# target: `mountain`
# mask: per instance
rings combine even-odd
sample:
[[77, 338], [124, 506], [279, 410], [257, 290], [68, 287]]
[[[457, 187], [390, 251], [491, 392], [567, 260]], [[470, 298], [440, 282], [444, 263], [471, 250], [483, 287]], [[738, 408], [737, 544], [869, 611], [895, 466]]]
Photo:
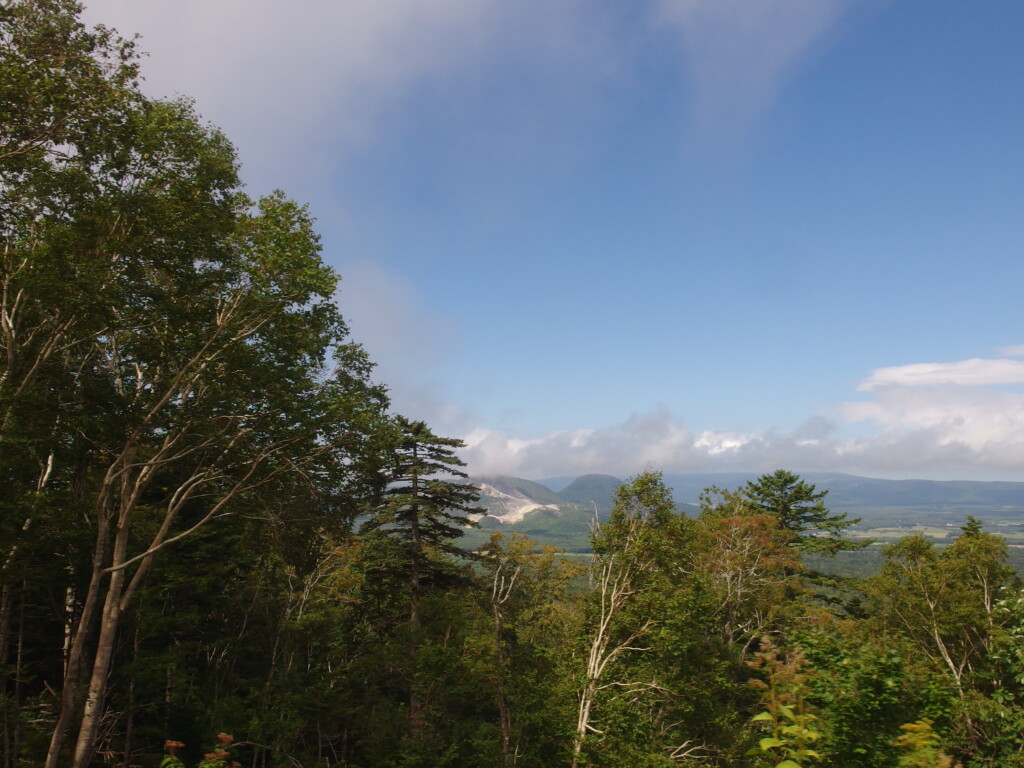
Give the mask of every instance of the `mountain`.
[[[829, 490], [826, 502], [830, 509], [863, 519], [858, 530], [886, 526], [957, 526], [972, 514], [987, 522], [1024, 527], [1024, 482], [885, 480], [835, 473], [805, 473], [800, 476], [820, 490]], [[588, 474], [563, 483], [566, 478], [552, 478], [550, 482], [565, 486], [557, 494], [546, 484], [509, 476], [476, 477], [472, 480], [481, 490], [481, 505], [488, 510], [476, 529], [468, 530], [462, 544], [470, 549], [481, 546], [493, 532], [522, 532], [541, 544], [553, 544], [569, 551], [589, 551], [589, 534], [596, 510], [600, 520], [610, 513], [613, 493], [622, 481], [610, 475]], [[758, 477], [753, 473], [721, 473], [713, 474], [673, 474], [663, 476], [681, 512], [693, 516], [700, 511], [696, 505], [702, 490], [712, 486], [732, 490]]]
[[576, 476], [556, 476], [554, 477], [538, 479], [536, 482], [547, 487], [556, 493], [560, 493], [565, 488], [574, 480], [576, 479]]
[[622, 480], [611, 475], [595, 474], [589, 474], [578, 477], [558, 494], [564, 503], [576, 504], [580, 506], [588, 506], [592, 508], [596, 505], [599, 516], [603, 517], [610, 513], [612, 505], [612, 496], [617, 488], [622, 484]]
[[565, 502], [545, 486], [525, 479], [505, 476], [477, 477], [473, 481], [481, 490], [480, 505], [487, 509], [487, 515], [498, 519], [503, 523], [512, 523], [521, 521], [526, 515], [539, 509], [544, 509], [557, 512], [559, 505]]
[[506, 476], [488, 476], [471, 478], [481, 491], [480, 505], [488, 511], [478, 522], [480, 528], [468, 529], [460, 544], [469, 549], [479, 548], [496, 531], [507, 533], [514, 531], [525, 534], [540, 544], [552, 544], [568, 551], [590, 551], [590, 531], [595, 515], [595, 504], [600, 519], [606, 518], [611, 509], [611, 495], [622, 482], [617, 478], [606, 475], [587, 475], [575, 479], [558, 494], [545, 485], [525, 479]]

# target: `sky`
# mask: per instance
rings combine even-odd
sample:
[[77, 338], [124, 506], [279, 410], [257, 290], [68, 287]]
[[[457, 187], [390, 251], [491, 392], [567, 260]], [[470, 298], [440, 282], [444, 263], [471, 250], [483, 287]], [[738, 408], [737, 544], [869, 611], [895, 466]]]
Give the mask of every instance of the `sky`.
[[428, 422], [438, 434], [464, 438], [469, 472], [537, 478], [597, 472], [626, 476], [649, 467], [671, 472], [839, 471], [877, 477], [1024, 480], [1024, 48], [1024, 2], [932, 0], [359, 0], [86, 0], [85, 20], [141, 36], [146, 92], [155, 97], [190, 96], [205, 119], [223, 129], [237, 147], [250, 194], [279, 189], [309, 206], [323, 239], [324, 257], [343, 276], [337, 299], [355, 338], [367, 348], [398, 412]]

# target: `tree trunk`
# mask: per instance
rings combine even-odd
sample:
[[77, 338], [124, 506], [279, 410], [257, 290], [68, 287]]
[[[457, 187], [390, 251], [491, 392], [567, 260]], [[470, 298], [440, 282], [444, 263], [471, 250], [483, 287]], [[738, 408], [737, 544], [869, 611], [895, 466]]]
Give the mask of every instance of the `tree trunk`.
[[[123, 768], [130, 768], [131, 762], [134, 711], [135, 693], [135, 680], [133, 676], [129, 683], [128, 692], [128, 699], [126, 713], [123, 758]], [[139, 645], [139, 625], [137, 620], [133, 640], [133, 663], [137, 665], [138, 661]]]
[[[103, 713], [108, 682], [118, 628], [122, 612], [121, 599], [125, 578], [125, 569], [118, 568], [111, 572], [105, 598], [99, 633], [84, 710], [71, 768], [86, 768], [91, 760], [98, 730]], [[122, 522], [119, 526], [114, 548], [113, 566], [118, 566], [125, 562], [130, 527], [127, 523], [128, 515], [122, 515]]]
[[503, 631], [503, 620], [499, 603], [493, 603], [495, 627], [496, 657], [497, 665], [496, 682], [502, 744], [502, 767], [507, 768], [510, 764], [510, 748], [512, 732], [512, 723], [511, 714], [507, 699], [505, 672], [505, 656], [502, 637]]
[[413, 549], [410, 564], [410, 644], [409, 651], [411, 675], [410, 685], [409, 714], [411, 728], [415, 731], [422, 727], [421, 716], [422, 703], [417, 695], [419, 635], [422, 622], [420, 612], [420, 595], [421, 587], [419, 567], [420, 541], [418, 510], [414, 507], [411, 512], [411, 526]]
[[522, 566], [517, 566], [511, 574], [506, 577], [505, 563], [499, 563], [493, 576], [491, 602], [494, 621], [494, 633], [497, 665], [496, 674], [497, 701], [502, 742], [502, 767], [508, 768], [512, 761], [511, 745], [512, 733], [512, 717], [507, 698], [506, 659], [503, 637], [504, 629], [502, 605], [510, 599], [517, 579], [522, 571]]
[[54, 728], [44, 768], [58, 768], [64, 741], [79, 703], [79, 684], [83, 670], [87, 663], [86, 654], [87, 641], [99, 602], [104, 563], [108, 546], [109, 524], [108, 514], [101, 510], [98, 516], [96, 545], [93, 556], [91, 576], [80, 616], [73, 630], [65, 664], [65, 670], [58, 718]]
[[[10, 635], [11, 616], [13, 611], [13, 586], [9, 583], [4, 583], [0, 589], [0, 668], [6, 667]], [[3, 711], [3, 732], [2, 736], [3, 758], [3, 768], [12, 768], [15, 755], [13, 729], [17, 727], [17, 721], [16, 717], [12, 719], [9, 709], [5, 707]], [[15, 669], [9, 676], [16, 682], [19, 670]], [[6, 693], [8, 686], [7, 675], [5, 675], [2, 692]], [[17, 712], [18, 702], [15, 700], [13, 710]]]
[[[15, 656], [14, 683], [14, 695], [13, 708], [15, 713], [19, 712], [21, 705], [21, 689], [25, 632], [25, 602], [23, 599], [19, 606], [18, 629]], [[21, 722], [19, 717], [14, 723], [10, 749], [10, 760], [12, 768], [16, 768], [19, 763]], [[22, 585], [23, 596], [27, 590], [27, 581], [23, 576]]]

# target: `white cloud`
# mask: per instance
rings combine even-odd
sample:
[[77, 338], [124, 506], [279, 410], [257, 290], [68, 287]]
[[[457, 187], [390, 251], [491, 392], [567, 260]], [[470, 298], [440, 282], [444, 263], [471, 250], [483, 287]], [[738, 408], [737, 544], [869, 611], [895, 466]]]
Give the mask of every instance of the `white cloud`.
[[979, 391], [973, 388], [939, 387], [926, 389], [899, 388], [881, 392], [873, 401], [866, 403], [848, 403], [842, 406], [843, 414], [851, 421], [870, 420], [882, 426], [931, 433], [942, 445], [957, 442], [977, 450], [992, 446], [1018, 444], [1024, 441], [1024, 395], [994, 391]]
[[717, 432], [710, 429], [697, 434], [676, 422], [667, 410], [659, 408], [647, 413], [633, 415], [621, 423], [598, 429], [559, 431], [528, 439], [512, 439], [496, 431], [476, 429], [465, 437], [467, 448], [463, 453], [472, 474], [508, 474], [535, 477], [563, 474], [604, 473], [624, 475], [652, 466], [671, 472], [703, 472], [747, 470], [767, 471], [781, 465], [810, 469], [827, 469], [836, 448], [819, 449], [817, 442], [794, 434]]
[[[790, 433], [775, 430], [727, 431], [709, 429], [694, 433], [676, 423], [669, 412], [661, 408], [605, 428], [558, 432], [527, 439], [512, 440], [494, 431], [476, 430], [464, 455], [473, 473], [506, 473], [537, 477], [602, 471], [624, 477], [650, 464], [672, 473], [703, 472], [760, 472], [783, 466], [799, 471], [843, 471], [862, 474], [927, 476], [934, 473], [957, 477], [1019, 477], [1024, 468], [1024, 394], [998, 389], [996, 385], [1021, 383], [1024, 375], [1015, 361], [968, 360], [944, 364], [916, 364], [875, 370], [857, 389], [871, 394], [868, 400], [842, 403], [835, 409], [841, 424], [816, 414]], [[842, 427], [860, 423], [870, 426], [870, 433], [859, 437], [844, 436]], [[1001, 362], [1014, 364], [1008, 368], [992, 364]]]
[[463, 453], [471, 472], [478, 474], [498, 473], [537, 476], [547, 474], [601, 472], [614, 473], [622, 471], [622, 467], [646, 465], [664, 466], [672, 462], [679, 454], [687, 452], [693, 441], [690, 431], [672, 423], [666, 411], [658, 410], [651, 413], [633, 416], [623, 423], [609, 428], [560, 431], [529, 439], [514, 439], [494, 431], [477, 429], [466, 438], [467, 448]]
[[[538, 152], [548, 144], [553, 126], [569, 117], [558, 110], [585, 111], [601, 84], [634, 66], [633, 56], [649, 29], [628, 28], [614, 6], [577, 0], [502, 2], [498, 0], [344, 0], [304, 0], [300, 4], [257, 0], [86, 0], [85, 21], [113, 26], [125, 35], [142, 34], [141, 48], [151, 54], [143, 64], [147, 91], [158, 97], [182, 93], [195, 99], [200, 113], [226, 131], [239, 148], [247, 177], [258, 188], [311, 186], [314, 179], [325, 189], [349, 153], [376, 139], [391, 109], [426, 83], [459, 88], [498, 60], [519, 72], [530, 88], [511, 109], [521, 114], [526, 133], [542, 123]], [[837, 22], [849, 0], [657, 0], [649, 5], [647, 16], [676, 35], [691, 76], [695, 119], [709, 137], [742, 130], [773, 101], [783, 83]]]
[[776, 98], [784, 82], [839, 20], [849, 0], [678, 0], [659, 0], [659, 19], [679, 31], [693, 89], [694, 120], [703, 137], [740, 137], [750, 125]]
[[222, 128], [239, 146], [248, 169], [262, 171], [274, 182], [324, 173], [325, 148], [337, 158], [346, 148], [372, 139], [382, 109], [417, 83], [451, 69], [486, 48], [497, 0], [436, 0], [427, 4], [397, 0], [305, 0], [300, 4], [246, 0], [87, 0], [86, 21], [116, 27], [123, 35], [142, 34], [141, 48], [151, 54], [142, 65], [148, 92], [160, 97], [183, 93], [195, 99], [200, 112]]
[[870, 391], [889, 386], [965, 385], [978, 386], [1024, 383], [1024, 361], [974, 358], [968, 360], [950, 363], [922, 363], [876, 369], [867, 379], [858, 386], [858, 391]]
[[[423, 87], [440, 84], [439, 94], [465, 87], [502, 57], [518, 72], [532, 70], [528, 88], [510, 110], [531, 111], [535, 102], [554, 112], [608, 75], [616, 66], [614, 30], [582, 0], [565, 0], [554, 5], [538, 0], [504, 3], [499, 0], [307, 0], [292, 4], [267, 0], [86, 0], [85, 21], [116, 27], [123, 35], [142, 34], [141, 49], [151, 54], [142, 64], [146, 92], [159, 98], [181, 93], [195, 99], [200, 114], [223, 129], [239, 149], [246, 179], [259, 190], [302, 187], [304, 195], [331, 195], [331, 181], [345, 170], [345, 161], [387, 132], [395, 109]], [[556, 121], [558, 117], [534, 115], [522, 120]]]

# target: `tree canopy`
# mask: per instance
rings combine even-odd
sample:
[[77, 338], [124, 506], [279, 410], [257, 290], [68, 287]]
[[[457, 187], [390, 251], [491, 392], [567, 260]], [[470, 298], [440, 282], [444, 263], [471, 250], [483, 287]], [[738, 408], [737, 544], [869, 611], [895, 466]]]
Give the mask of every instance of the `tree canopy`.
[[779, 469], [747, 483], [742, 490], [743, 495], [755, 511], [775, 517], [783, 528], [793, 534], [795, 545], [805, 552], [833, 554], [839, 551], [864, 547], [870, 542], [853, 542], [842, 537], [844, 530], [860, 522], [859, 518], [848, 518], [845, 513], [833, 513], [828, 510], [824, 501], [829, 491], [817, 491], [814, 485], [808, 483], [790, 471]]

